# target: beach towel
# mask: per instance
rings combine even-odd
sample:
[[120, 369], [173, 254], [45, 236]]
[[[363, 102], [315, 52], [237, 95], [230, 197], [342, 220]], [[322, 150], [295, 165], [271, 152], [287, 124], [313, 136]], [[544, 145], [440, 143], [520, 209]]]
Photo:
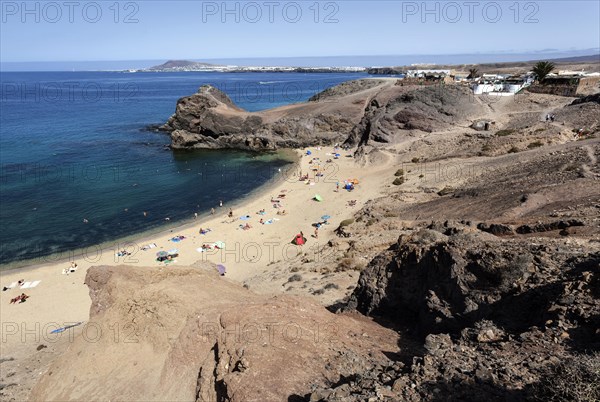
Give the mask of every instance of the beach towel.
[[41, 280], [37, 280], [37, 281], [32, 282], [29, 287], [30, 289], [33, 288], [37, 287], [39, 284], [40, 282], [41, 284]]
[[11, 289], [16, 287], [17, 286], [17, 282], [15, 282], [11, 283], [8, 287], [7, 285], [6, 288]]
[[221, 241], [217, 241], [213, 243], [214, 248], [215, 247], [218, 247], [220, 249], [225, 249], [225, 243]]
[[142, 248], [142, 250], [146, 251], [147, 250], [154, 248], [158, 247], [157, 246], [155, 243], [151, 243], [151, 244], [144, 245]]
[[247, 220], [251, 217], [248, 215], [246, 215], [239, 218], [241, 220]]
[[263, 223], [266, 225], [272, 224], [273, 222], [273, 220], [271, 219], [268, 220]]
[[30, 287], [31, 283], [32, 282], [25, 282], [21, 287], [21, 289], [26, 289]]
[[82, 324], [82, 322], [80, 322], [60, 328], [54, 330], [50, 332], [52, 334], [64, 332], [66, 330], [71, 328]]
[[226, 267], [224, 265], [220, 264], [219, 263], [216, 267], [218, 271], [221, 276], [224, 276], [226, 272]]

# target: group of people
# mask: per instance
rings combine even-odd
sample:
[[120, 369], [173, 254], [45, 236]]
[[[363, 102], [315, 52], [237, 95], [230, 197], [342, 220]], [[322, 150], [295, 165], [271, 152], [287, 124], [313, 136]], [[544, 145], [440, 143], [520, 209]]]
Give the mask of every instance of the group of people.
[[[22, 286], [25, 282], [25, 281], [26, 280], [22, 279], [18, 281], [17, 284], [18, 287]], [[6, 291], [12, 288], [10, 287], [6, 287], [6, 286], [2, 288], [2, 291]]]
[[10, 304], [22, 303], [26, 301], [30, 296], [27, 295], [23, 293], [22, 294], [12, 299], [11, 298]]
[[[71, 262], [70, 266], [67, 268], [63, 269], [63, 270], [62, 274], [67, 275], [69, 275], [69, 273], [73, 273], [77, 271], [78, 266], [77, 263], [73, 262]], [[120, 256], [129, 255], [131, 254], [124, 250], [118, 252], [119, 257]], [[124, 254], [121, 253], [126, 253]]]

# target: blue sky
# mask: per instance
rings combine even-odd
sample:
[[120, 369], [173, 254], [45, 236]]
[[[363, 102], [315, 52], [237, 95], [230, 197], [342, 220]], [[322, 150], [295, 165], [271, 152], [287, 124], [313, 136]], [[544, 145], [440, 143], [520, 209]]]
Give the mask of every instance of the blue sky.
[[366, 55], [457, 54], [466, 53], [526, 53], [551, 50], [596, 49], [600, 47], [600, 1], [477, 1], [468, 6], [466, 1], [449, 2], [393, 1], [258, 1], [254, 2], [188, 1], [74, 1], [70, 8], [62, 0], [54, 2], [26, 2], [1, 0], [0, 54], [2, 62], [108, 60], [213, 59], [259, 57]]

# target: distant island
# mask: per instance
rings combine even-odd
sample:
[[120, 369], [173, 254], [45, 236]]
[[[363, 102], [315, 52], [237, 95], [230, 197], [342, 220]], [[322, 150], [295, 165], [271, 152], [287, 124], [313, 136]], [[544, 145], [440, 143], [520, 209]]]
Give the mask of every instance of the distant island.
[[222, 65], [184, 60], [170, 60], [162, 64], [145, 69], [131, 69], [125, 71], [130, 73], [139, 72], [230, 72], [234, 73], [247, 72], [287, 72], [310, 73], [348, 73], [365, 72], [369, 69], [365, 67], [298, 67], [276, 66], [246, 66]]

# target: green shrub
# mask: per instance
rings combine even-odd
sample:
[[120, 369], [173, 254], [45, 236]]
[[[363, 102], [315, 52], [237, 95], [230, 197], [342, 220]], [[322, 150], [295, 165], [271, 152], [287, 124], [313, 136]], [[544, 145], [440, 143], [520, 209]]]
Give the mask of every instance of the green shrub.
[[348, 219], [341, 221], [339, 226], [342, 227], [348, 226], [353, 223], [354, 223], [354, 219]]

